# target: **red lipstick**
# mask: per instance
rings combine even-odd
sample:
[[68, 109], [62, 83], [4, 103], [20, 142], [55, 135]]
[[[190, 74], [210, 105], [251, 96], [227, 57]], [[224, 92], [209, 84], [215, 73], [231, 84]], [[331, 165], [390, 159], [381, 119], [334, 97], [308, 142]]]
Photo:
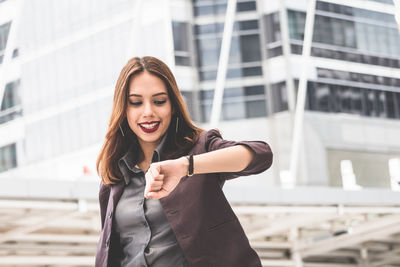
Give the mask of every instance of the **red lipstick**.
[[[152, 122], [147, 122], [139, 123], [140, 128], [144, 131], [144, 132], [149, 133], [155, 132], [158, 128], [160, 123], [159, 121], [150, 121]], [[151, 128], [148, 126], [152, 125], [152, 127]], [[144, 126], [145, 125], [147, 126]]]

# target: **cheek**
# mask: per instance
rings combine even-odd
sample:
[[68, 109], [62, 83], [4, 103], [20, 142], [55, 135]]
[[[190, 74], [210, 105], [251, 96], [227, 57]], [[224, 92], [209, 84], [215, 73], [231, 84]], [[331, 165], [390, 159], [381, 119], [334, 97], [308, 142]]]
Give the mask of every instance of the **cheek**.
[[130, 126], [134, 126], [136, 119], [136, 112], [131, 111], [133, 110], [127, 109], [126, 114], [127, 119]]
[[163, 112], [163, 116], [166, 118], [164, 119], [170, 120], [172, 116], [172, 110], [170, 106], [169, 108], [166, 108]]

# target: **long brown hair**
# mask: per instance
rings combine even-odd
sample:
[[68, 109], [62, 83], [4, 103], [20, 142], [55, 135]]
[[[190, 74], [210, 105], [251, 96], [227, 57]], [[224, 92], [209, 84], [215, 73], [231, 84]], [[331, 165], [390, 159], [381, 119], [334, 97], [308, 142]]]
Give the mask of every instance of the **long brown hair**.
[[[129, 90], [129, 81], [136, 75], [146, 71], [158, 77], [165, 83], [174, 113], [168, 129], [166, 144], [162, 158], [177, 158], [187, 153], [197, 140], [200, 134], [204, 130], [195, 126], [191, 121], [187, 107], [179, 90], [174, 76], [166, 64], [160, 60], [154, 57], [147, 56], [142, 58], [136, 57], [130, 59], [120, 72], [115, 88], [112, 111], [104, 142], [97, 159], [96, 166], [98, 175], [100, 176], [104, 184], [114, 184], [118, 182], [123, 178], [118, 166], [118, 161], [127, 151], [132, 145], [135, 156], [134, 163], [139, 163], [143, 158], [143, 153], [136, 136], [127, 123], [126, 113]], [[179, 117], [178, 130], [176, 133], [176, 117]], [[125, 135], [123, 136], [120, 130], [120, 126]]]

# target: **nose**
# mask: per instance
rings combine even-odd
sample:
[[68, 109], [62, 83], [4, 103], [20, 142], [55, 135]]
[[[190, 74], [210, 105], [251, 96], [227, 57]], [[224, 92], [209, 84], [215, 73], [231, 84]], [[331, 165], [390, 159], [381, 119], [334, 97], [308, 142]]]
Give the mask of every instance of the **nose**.
[[152, 106], [150, 102], [145, 102], [144, 105], [144, 109], [143, 114], [145, 117], [149, 117], [153, 115], [153, 110]]

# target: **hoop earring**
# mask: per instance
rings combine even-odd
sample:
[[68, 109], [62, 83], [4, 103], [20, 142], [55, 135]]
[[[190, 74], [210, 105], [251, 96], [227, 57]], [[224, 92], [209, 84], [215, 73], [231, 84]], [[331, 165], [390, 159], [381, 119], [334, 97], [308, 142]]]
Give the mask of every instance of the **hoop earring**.
[[178, 132], [179, 118], [177, 115], [176, 120], [176, 134]]
[[121, 133], [123, 137], [125, 136], [121, 126], [119, 123], [119, 126]]

